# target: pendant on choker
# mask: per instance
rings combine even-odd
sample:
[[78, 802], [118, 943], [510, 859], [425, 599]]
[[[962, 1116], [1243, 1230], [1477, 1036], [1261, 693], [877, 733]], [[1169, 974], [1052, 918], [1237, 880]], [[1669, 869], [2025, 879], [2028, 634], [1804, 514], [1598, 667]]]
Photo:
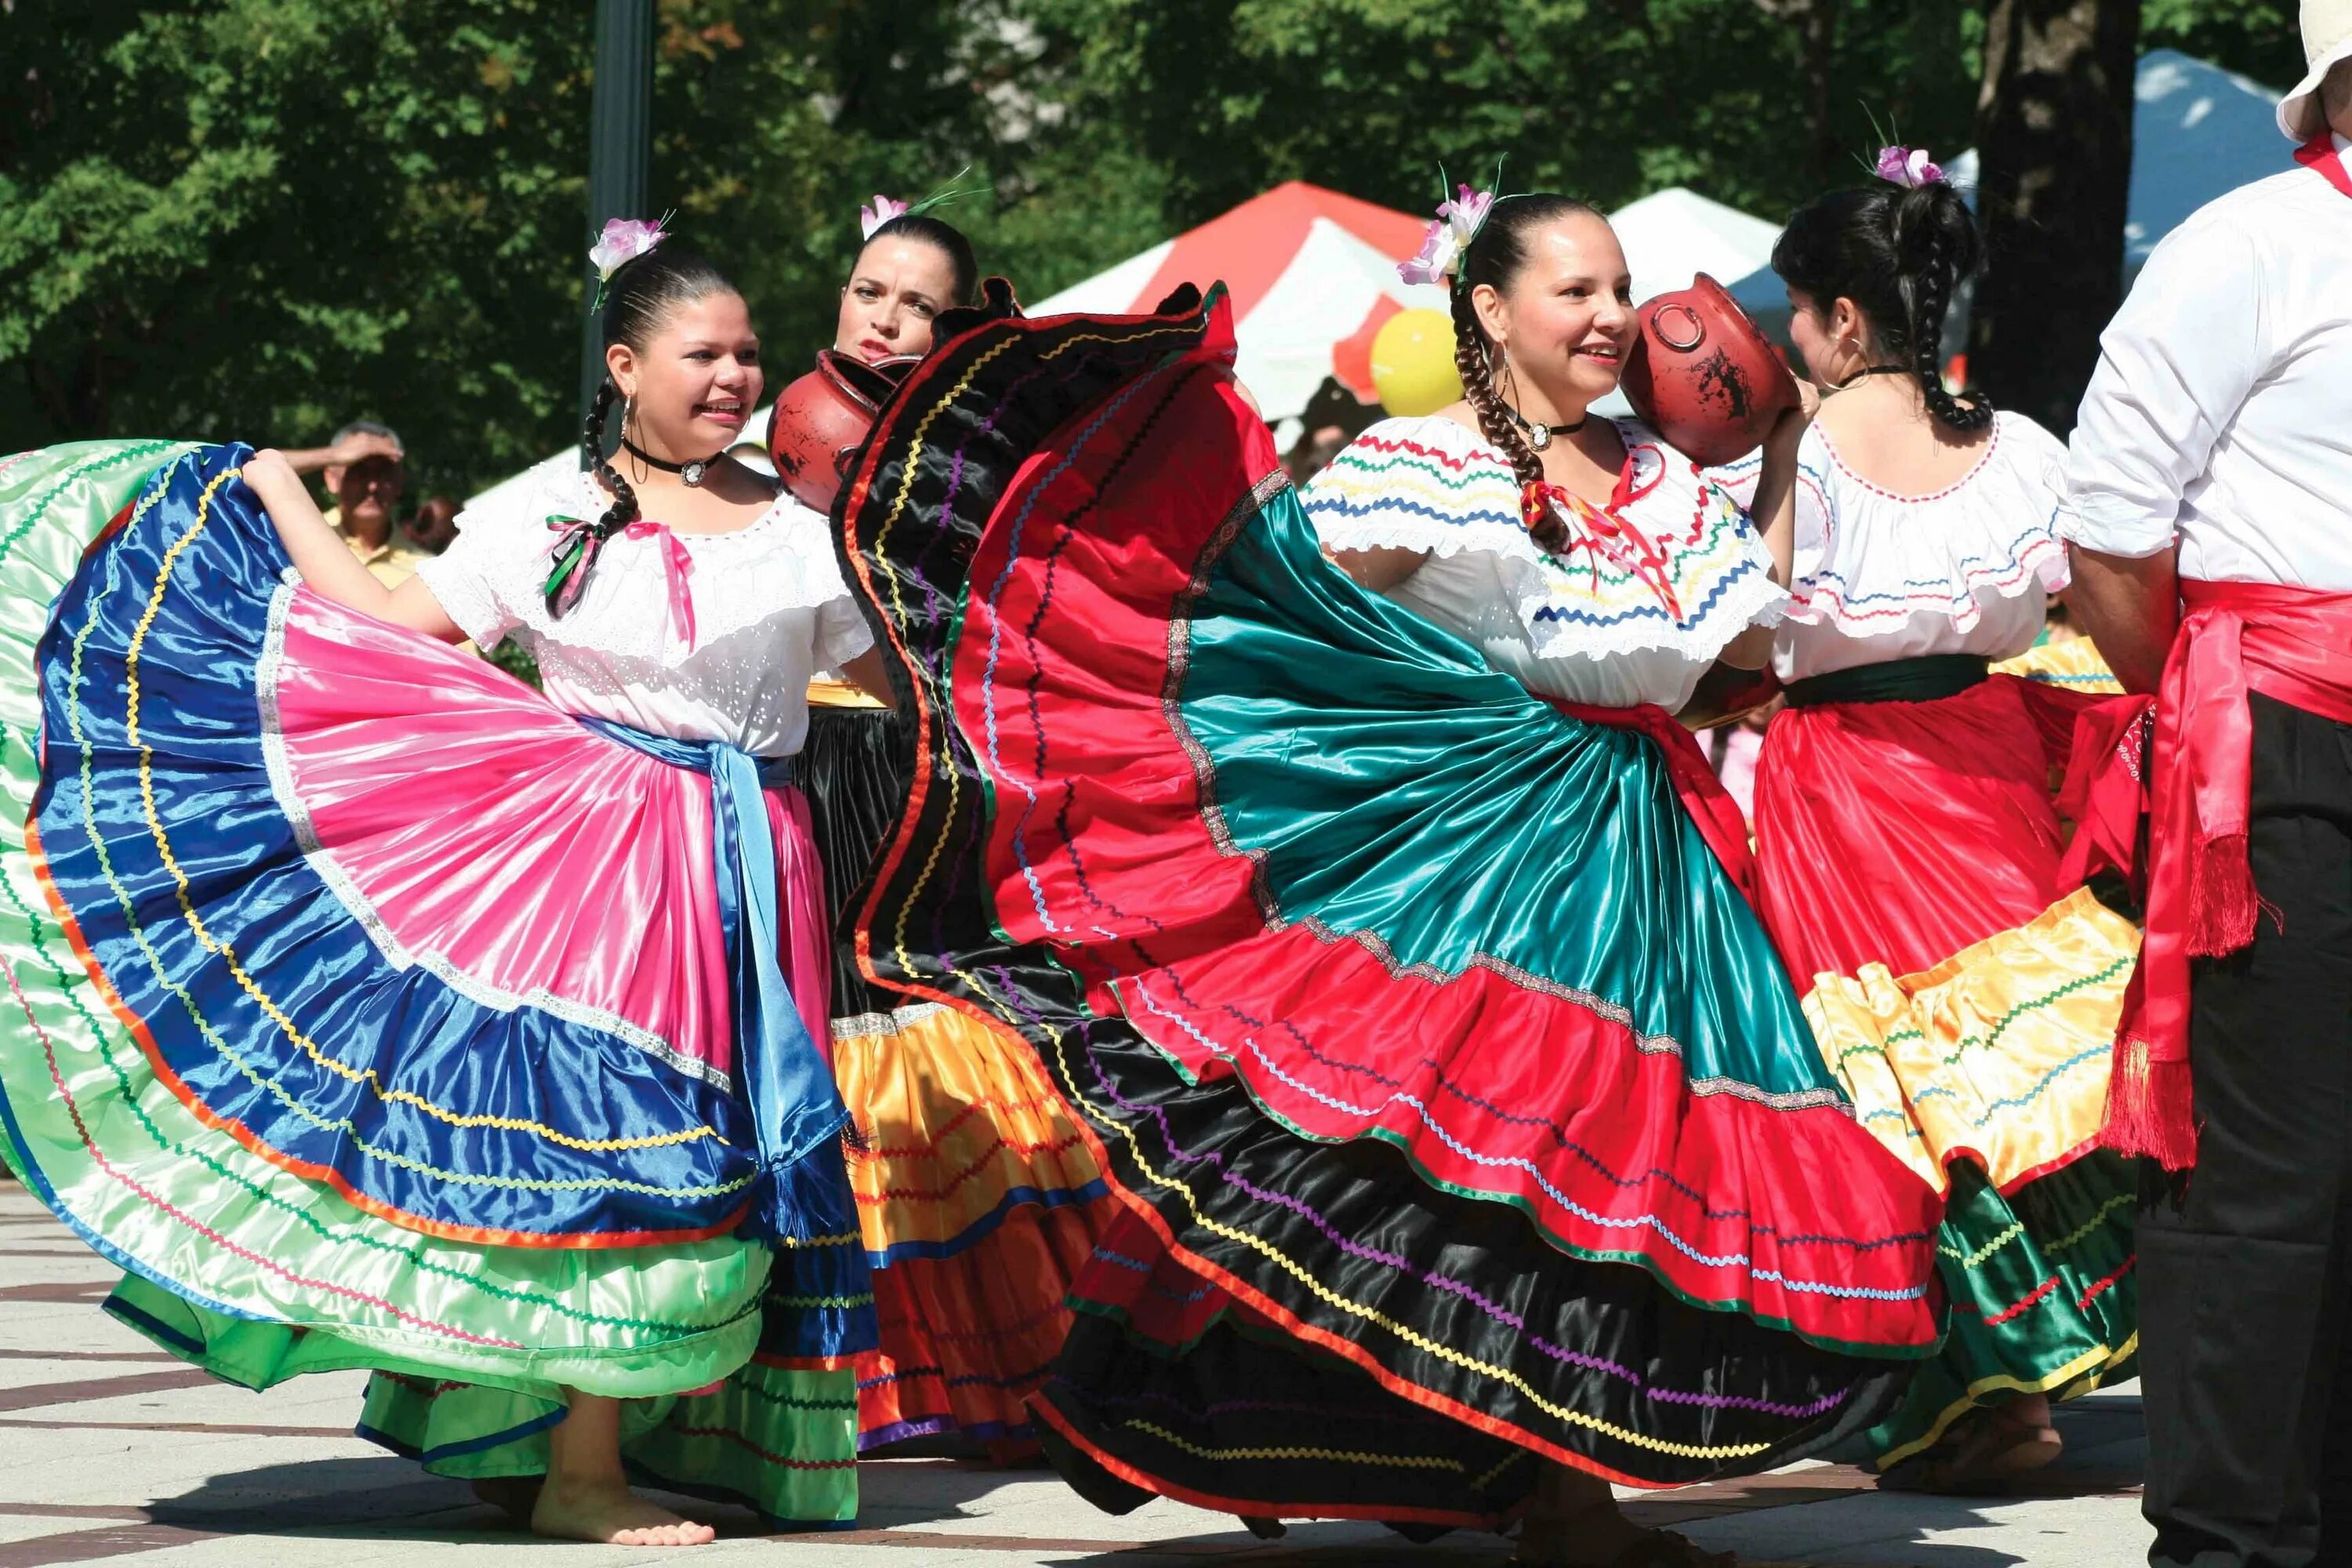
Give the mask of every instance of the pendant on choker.
[[1539, 454], [1548, 448], [1556, 434], [1571, 435], [1581, 429], [1587, 420], [1581, 416], [1572, 425], [1555, 426], [1544, 423], [1530, 421], [1516, 408], [1505, 404], [1505, 412], [1524, 432], [1531, 447]]
[[703, 484], [711, 465], [725, 454], [714, 454], [709, 458], [691, 460], [681, 464], [654, 457], [624, 437], [620, 445], [634, 458], [656, 469], [677, 474], [688, 488], [698, 488]]

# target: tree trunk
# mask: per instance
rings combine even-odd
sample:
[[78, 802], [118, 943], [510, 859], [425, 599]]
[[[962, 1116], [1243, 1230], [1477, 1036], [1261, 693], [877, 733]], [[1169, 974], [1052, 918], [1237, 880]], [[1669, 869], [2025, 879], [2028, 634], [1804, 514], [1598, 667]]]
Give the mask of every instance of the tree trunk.
[[1990, 0], [1977, 125], [1980, 162], [1979, 209], [1988, 242], [1988, 268], [1976, 290], [1970, 343], [1970, 377], [1997, 405], [2024, 412], [2062, 436], [2074, 426], [2077, 403], [2096, 364], [2098, 336], [2120, 302], [2140, 0]]

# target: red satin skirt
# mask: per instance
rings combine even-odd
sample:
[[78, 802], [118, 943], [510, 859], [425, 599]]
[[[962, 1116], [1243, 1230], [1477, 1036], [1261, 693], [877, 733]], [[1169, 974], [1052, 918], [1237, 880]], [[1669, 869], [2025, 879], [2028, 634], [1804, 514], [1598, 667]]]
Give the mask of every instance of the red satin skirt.
[[2067, 832], [2053, 805], [2054, 776], [2080, 708], [2098, 699], [1998, 675], [1968, 691], [1930, 701], [1827, 704], [1788, 710], [1771, 721], [1758, 767], [1756, 826], [1761, 912], [1801, 994], [1822, 1051], [1864, 1125], [1945, 1198], [1938, 1269], [1952, 1307], [1945, 1349], [1918, 1371], [1904, 1409], [1870, 1435], [1882, 1469], [1929, 1448], [1975, 1405], [2025, 1393], [2066, 1399], [2130, 1373], [2137, 1344], [2133, 1172], [2095, 1147], [2121, 1001], [2137, 948], [2137, 930], [2059, 874]]
[[1973, 943], [2030, 921], [2054, 901], [2065, 835], [2053, 802], [2052, 773], [2082, 698], [1995, 676], [1958, 695], [1923, 702], [1843, 703], [1785, 710], [1771, 721], [1758, 768], [1755, 827], [1764, 919], [1801, 994], [1823, 973], [1853, 973], [1867, 963], [1883, 963], [1896, 976], [1927, 970]]

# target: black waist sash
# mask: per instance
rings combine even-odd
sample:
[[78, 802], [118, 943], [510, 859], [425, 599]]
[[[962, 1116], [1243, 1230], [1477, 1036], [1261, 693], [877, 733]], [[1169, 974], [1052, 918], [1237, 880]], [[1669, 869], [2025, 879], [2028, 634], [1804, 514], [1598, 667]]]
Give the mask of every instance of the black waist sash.
[[1837, 703], [1919, 702], [1956, 696], [1986, 681], [1990, 675], [1990, 659], [1968, 655], [1933, 655], [1861, 665], [1786, 683], [1783, 692], [1790, 706], [1801, 708]]

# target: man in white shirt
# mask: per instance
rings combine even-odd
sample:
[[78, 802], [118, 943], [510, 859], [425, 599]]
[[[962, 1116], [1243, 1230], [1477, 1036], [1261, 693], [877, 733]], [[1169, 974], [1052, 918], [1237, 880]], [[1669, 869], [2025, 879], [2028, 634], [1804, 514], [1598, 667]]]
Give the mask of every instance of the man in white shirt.
[[2143, 1508], [2158, 1531], [2149, 1560], [2163, 1568], [2352, 1563], [2352, 0], [2305, 0], [2302, 24], [2313, 73], [2280, 108], [2298, 165], [2215, 201], [2161, 244], [2108, 331], [2074, 439], [2068, 500], [2059, 522], [2074, 555], [2073, 607], [2127, 688], [2154, 695], [2144, 771], [2141, 726], [2130, 723], [2099, 776], [2148, 800], [2147, 941], [2118, 1046], [2106, 1142], [2150, 1157], [2138, 1242], [2143, 1379], [2150, 1448]]

